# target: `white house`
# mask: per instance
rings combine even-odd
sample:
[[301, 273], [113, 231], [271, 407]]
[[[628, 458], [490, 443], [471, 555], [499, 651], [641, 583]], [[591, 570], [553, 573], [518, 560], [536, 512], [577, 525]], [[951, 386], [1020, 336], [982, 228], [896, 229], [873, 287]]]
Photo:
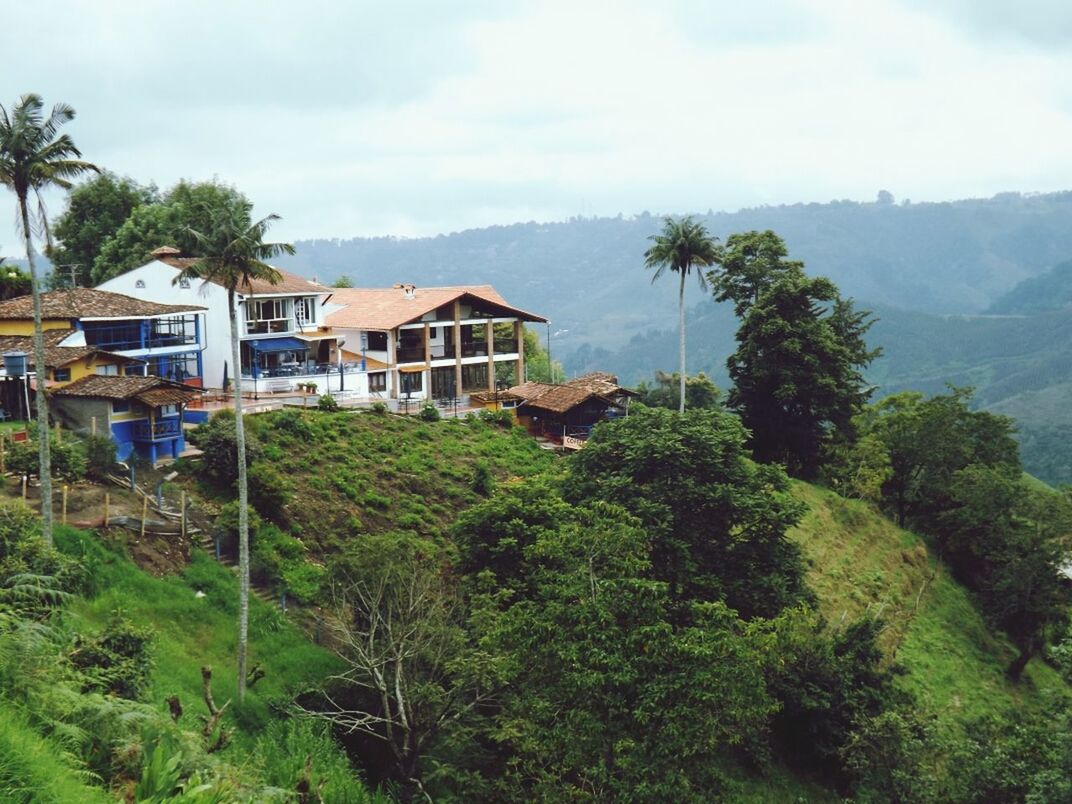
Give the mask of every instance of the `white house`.
[[455, 399], [471, 392], [492, 390], [522, 383], [524, 353], [523, 328], [525, 322], [546, 322], [545, 318], [511, 306], [490, 285], [424, 288], [409, 284], [377, 289], [354, 288], [336, 289], [325, 306], [327, 324], [338, 338], [344, 359], [364, 366], [368, 371], [359, 379], [367, 384], [367, 395], [401, 399]]
[[[243, 384], [252, 392], [290, 390], [298, 383], [316, 382], [319, 391], [359, 390], [358, 377], [363, 370], [359, 363], [343, 361], [336, 336], [327, 325], [325, 305], [335, 291], [312, 281], [281, 270], [282, 281], [277, 285], [256, 281], [236, 293]], [[153, 251], [154, 261], [101, 283], [97, 288], [162, 303], [195, 305], [206, 308], [204, 323], [203, 381], [206, 388], [222, 388], [227, 378], [234, 376], [226, 289], [218, 284], [197, 280], [174, 282], [182, 269], [195, 262], [194, 258], [182, 257], [175, 248], [165, 247]]]

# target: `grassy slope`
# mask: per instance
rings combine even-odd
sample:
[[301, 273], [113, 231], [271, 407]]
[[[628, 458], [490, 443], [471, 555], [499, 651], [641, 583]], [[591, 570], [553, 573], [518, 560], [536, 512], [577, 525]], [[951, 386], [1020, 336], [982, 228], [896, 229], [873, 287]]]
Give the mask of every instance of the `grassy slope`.
[[[237, 583], [232, 573], [198, 550], [194, 553], [192, 563], [182, 575], [157, 579], [138, 569], [130, 560], [92, 534], [60, 528], [56, 540], [65, 552], [85, 556], [93, 568], [94, 595], [75, 601], [70, 612], [76, 630], [98, 631], [117, 608], [136, 623], [151, 625], [156, 632], [154, 673], [148, 700], [166, 712], [165, 700], [172, 694], [178, 695], [191, 722], [205, 711], [201, 696], [201, 665], [214, 667], [213, 692], [218, 705], [235, 696], [234, 660], [237, 630]], [[272, 608], [255, 598], [251, 599], [250, 662], [262, 664], [267, 675], [249, 691], [244, 704], [232, 703], [227, 720], [237, 727], [232, 745], [222, 756], [239, 766], [260, 730], [273, 718], [269, 706], [305, 684], [312, 684], [338, 668], [337, 661], [327, 650], [317, 647]], [[205, 598], [194, 597], [198, 590], [205, 592]]]
[[1050, 667], [1036, 659], [1029, 664], [1021, 684], [1010, 684], [1003, 671], [1015, 653], [1005, 638], [989, 630], [967, 592], [929, 552], [920, 537], [900, 529], [861, 502], [844, 500], [831, 491], [797, 483], [794, 492], [809, 505], [809, 512], [792, 534], [802, 547], [810, 566], [809, 582], [819, 597], [821, 608], [832, 623], [879, 611], [890, 625], [883, 635], [884, 647], [907, 671], [900, 682], [929, 710], [938, 715], [941, 725], [955, 729], [968, 719], [1014, 707], [1035, 707], [1052, 694], [1068, 694], [1068, 687]]
[[67, 802], [110, 802], [115, 800], [101, 789], [90, 784], [91, 778], [83, 769], [79, 770], [77, 761], [66, 762], [63, 749], [57, 742], [41, 735], [21, 710], [0, 699], [0, 788], [5, 794], [4, 801], [35, 802], [42, 804], [63, 804]]
[[[476, 463], [486, 462], [495, 477], [528, 476], [548, 467], [554, 458], [517, 427], [511, 433], [479, 421], [445, 421], [428, 423], [409, 417], [348, 412], [331, 413], [283, 411], [249, 417], [247, 426], [265, 445], [264, 457], [286, 478], [290, 499], [285, 512], [288, 527], [308, 544], [329, 548], [339, 535], [409, 528], [428, 536], [438, 534], [456, 517], [458, 510], [480, 500], [471, 487]], [[287, 427], [288, 418], [298, 415], [304, 427]]]

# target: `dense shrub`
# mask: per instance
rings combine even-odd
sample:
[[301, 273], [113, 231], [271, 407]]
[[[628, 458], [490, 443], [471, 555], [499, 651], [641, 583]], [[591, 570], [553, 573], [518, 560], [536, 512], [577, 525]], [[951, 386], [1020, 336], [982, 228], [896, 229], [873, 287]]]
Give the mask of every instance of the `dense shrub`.
[[336, 399], [331, 394], [324, 394], [319, 397], [317, 405], [319, 410], [326, 412], [337, 412], [340, 408], [340, 407]]
[[370, 406], [370, 412], [379, 415], [386, 415], [389, 410], [388, 406], [383, 402], [377, 401]]
[[85, 442], [88, 474], [95, 479], [102, 480], [114, 469], [116, 462], [116, 445], [114, 440], [106, 435], [93, 434], [86, 437]]
[[474, 492], [486, 497], [492, 493], [494, 481], [490, 468], [486, 460], [480, 460], [475, 463], [471, 485]]
[[290, 493], [285, 478], [273, 464], [262, 461], [251, 465], [248, 472], [249, 500], [254, 509], [262, 516], [274, 519], [281, 519], [284, 515], [284, 508], [290, 498]]
[[[216, 413], [206, 422], [194, 430], [190, 435], [190, 440], [203, 451], [201, 463], [202, 475], [207, 481], [221, 490], [231, 490], [237, 480], [238, 472], [235, 419], [233, 410], [221, 410]], [[250, 427], [246, 430], [246, 454], [247, 466], [253, 463], [261, 454], [261, 447]]]
[[[71, 435], [58, 441], [53, 433], [50, 437], [51, 464], [52, 476], [69, 481], [77, 481], [85, 478], [87, 473], [87, 455], [85, 443]], [[10, 447], [6, 457], [7, 470], [31, 476], [38, 476], [39, 466], [36, 426], [32, 426], [30, 437], [27, 442], [17, 442]]]
[[152, 652], [153, 633], [150, 628], [137, 626], [117, 610], [99, 635], [89, 638], [77, 637], [74, 651], [68, 654], [72, 664], [82, 672], [85, 682], [82, 689], [97, 691], [133, 700], [141, 698], [148, 688], [153, 667]]
[[439, 421], [441, 417], [439, 410], [431, 403], [426, 403], [420, 410], [418, 416], [422, 421], [431, 422]]

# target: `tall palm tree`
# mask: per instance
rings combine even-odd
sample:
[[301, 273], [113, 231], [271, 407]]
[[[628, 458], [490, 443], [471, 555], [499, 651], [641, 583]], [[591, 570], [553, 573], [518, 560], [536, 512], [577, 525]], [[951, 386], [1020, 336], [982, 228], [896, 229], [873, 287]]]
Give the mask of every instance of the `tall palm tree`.
[[[10, 112], [0, 104], [0, 184], [12, 190], [18, 199], [20, 233], [24, 240], [30, 274], [33, 316], [34, 363], [37, 379], [36, 399], [39, 445], [39, 473], [41, 493], [42, 536], [51, 545], [53, 527], [51, 469], [41, 299], [41, 292], [34, 259], [33, 236], [35, 232], [42, 234], [47, 244], [51, 241], [42, 193], [47, 187], [69, 188], [74, 178], [88, 171], [100, 171], [95, 165], [78, 159], [82, 155], [68, 134], [59, 134], [59, 128], [74, 118], [75, 110], [66, 104], [56, 104], [46, 118], [42, 98], [35, 94], [25, 94], [12, 106]], [[30, 208], [31, 193], [36, 207], [32, 214]]]
[[251, 224], [251, 204], [243, 199], [241, 203], [207, 210], [211, 228], [206, 232], [188, 230], [204, 253], [212, 255], [199, 260], [183, 270], [174, 278], [173, 285], [192, 278], [219, 285], [227, 289], [231, 339], [239, 503], [239, 565], [240, 583], [239, 634], [237, 672], [239, 701], [244, 698], [247, 675], [246, 669], [248, 633], [250, 570], [246, 448], [242, 404], [242, 379], [236, 298], [239, 293], [251, 293], [253, 281], [264, 281], [274, 285], [281, 281], [283, 275], [264, 261], [282, 254], [294, 254], [293, 245], [284, 243], [264, 243], [263, 239], [272, 222], [280, 219], [273, 214]]
[[679, 413], [685, 413], [686, 372], [685, 364], [686, 356], [684, 292], [687, 274], [695, 267], [701, 289], [706, 290], [706, 283], [701, 267], [713, 265], [718, 259], [717, 239], [710, 236], [705, 226], [689, 217], [678, 219], [666, 216], [662, 232], [647, 238], [655, 244], [645, 252], [645, 267], [655, 269], [653, 283], [667, 269], [679, 273]]

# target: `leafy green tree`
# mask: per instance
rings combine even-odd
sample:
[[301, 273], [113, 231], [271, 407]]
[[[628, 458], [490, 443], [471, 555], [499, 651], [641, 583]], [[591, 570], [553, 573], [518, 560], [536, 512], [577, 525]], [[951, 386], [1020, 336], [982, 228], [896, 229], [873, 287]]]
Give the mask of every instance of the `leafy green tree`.
[[61, 287], [69, 285], [72, 267], [77, 284], [84, 286], [92, 283], [94, 264], [104, 244], [113, 237], [135, 209], [155, 202], [156, 188], [140, 186], [132, 179], [105, 172], [70, 190], [67, 207], [54, 223], [53, 232], [58, 242], [47, 252], [55, 268], [52, 278], [54, 285]]
[[1018, 681], [1028, 661], [1043, 647], [1047, 639], [1067, 627], [1072, 594], [1060, 572], [1068, 554], [1065, 541], [1072, 530], [1072, 506], [1066, 496], [1028, 487], [1015, 467], [973, 464], [955, 473], [950, 494], [953, 507], [942, 513], [936, 538], [959, 575], [979, 593], [984, 613], [993, 625], [1006, 631], [1019, 652], [1006, 671], [1011, 678]]
[[[46, 243], [50, 242], [48, 223], [41, 192], [51, 187], [70, 188], [72, 179], [87, 172], [99, 170], [94, 165], [78, 158], [81, 154], [68, 134], [59, 134], [59, 128], [74, 118], [75, 110], [66, 104], [55, 104], [47, 117], [43, 114], [44, 104], [39, 94], [25, 94], [13, 105], [10, 112], [0, 104], [0, 184], [14, 191], [18, 204], [19, 228], [24, 240], [31, 282], [33, 318], [34, 363], [41, 375], [45, 364], [44, 340], [42, 330], [41, 291], [34, 258], [33, 235], [35, 228], [44, 232]], [[44, 383], [39, 383], [36, 392], [37, 415], [39, 423], [39, 469], [43, 524], [42, 537], [51, 545], [53, 524], [47, 393]], [[36, 212], [31, 216], [30, 205], [31, 193], [36, 201]]]
[[[488, 775], [498, 781], [493, 797], [511, 800], [708, 800], [722, 788], [717, 765], [726, 752], [764, 744], [768, 718], [775, 706], [764, 686], [765, 637], [755, 637], [723, 603], [694, 604], [686, 627], [673, 626], [674, 605], [664, 583], [650, 579], [648, 539], [638, 522], [619, 508], [601, 503], [570, 506], [545, 488], [510, 490], [507, 504], [495, 497], [465, 520], [478, 530], [462, 549], [464, 563], [497, 592], [479, 618], [479, 646], [483, 653], [502, 657], [502, 686], [490, 741], [508, 752]], [[496, 535], [497, 523], [508, 526]]]
[[175, 246], [186, 256], [203, 257], [215, 256], [205, 252], [205, 243], [194, 234], [209, 232], [224, 218], [245, 222], [247, 227], [252, 223], [250, 216], [251, 204], [235, 188], [215, 182], [192, 182], [181, 181], [168, 191], [159, 202], [138, 206], [114, 233], [101, 245], [92, 269], [92, 280], [96, 284], [145, 264], [151, 259], [151, 252], [162, 246]]
[[954, 388], [947, 394], [925, 399], [920, 393], [906, 392], [893, 395], [866, 409], [856, 421], [861, 437], [872, 435], [881, 441], [888, 452], [892, 472], [883, 487], [883, 500], [902, 527], [912, 522], [926, 530], [935, 530], [939, 514], [950, 507], [951, 486], [955, 473], [971, 464], [990, 466], [1005, 465], [1018, 472], [1020, 466], [1011, 419], [984, 411], [972, 411], [969, 406], [971, 390]]
[[844, 433], [872, 392], [861, 371], [880, 351], [867, 349], [863, 336], [869, 325], [865, 313], [857, 313], [849, 302], [841, 300], [833, 283], [824, 278], [808, 278], [796, 267], [758, 291], [758, 300], [748, 304], [737, 335], [738, 347], [727, 363], [734, 385], [728, 400], [751, 433], [751, 443], [757, 461], [783, 463], [792, 474], [811, 478], [818, 472], [824, 447], [835, 433]]
[[332, 284], [331, 287], [336, 288], [353, 288], [353, 283], [349, 275], [343, 274], [338, 277]]
[[519, 379], [540, 382], [554, 382], [556, 378], [560, 379], [565, 375], [560, 361], [552, 361], [545, 347], [541, 342], [538, 332], [526, 326], [523, 330], [525, 377]]
[[3, 265], [4, 260], [0, 257], [0, 301], [26, 295], [31, 292], [32, 285], [29, 275], [13, 264]]
[[217, 283], [227, 289], [228, 307], [234, 376], [234, 412], [239, 512], [239, 564], [240, 586], [238, 658], [238, 699], [243, 700], [246, 684], [246, 659], [248, 639], [250, 557], [249, 552], [248, 491], [245, 428], [242, 411], [242, 381], [237, 314], [237, 294], [250, 286], [252, 279], [277, 284], [282, 278], [280, 273], [264, 261], [281, 254], [294, 254], [294, 246], [284, 243], [264, 243], [264, 237], [273, 221], [280, 219], [275, 215], [270, 215], [254, 223], [250, 223], [251, 203], [243, 199], [235, 205], [207, 206], [198, 210], [209, 225], [204, 231], [188, 230], [202, 253], [210, 254], [181, 271], [173, 280], [175, 285], [185, 279]]
[[654, 577], [668, 584], [671, 598], [677, 601], [724, 601], [744, 617], [770, 616], [807, 598], [799, 547], [786, 537], [786, 531], [798, 521], [804, 510], [789, 494], [788, 480], [780, 467], [754, 464], [746, 455], [744, 430], [738, 420], [727, 412], [697, 411], [681, 416], [662, 409], [640, 408], [627, 417], [597, 426], [585, 447], [571, 460], [565, 485], [568, 501], [602, 500], [622, 506], [641, 520], [651, 541]]
[[668, 269], [679, 274], [679, 292], [678, 296], [679, 322], [679, 413], [684, 413], [686, 400], [686, 353], [684, 292], [686, 277], [694, 267], [701, 289], [706, 289], [705, 279], [701, 269], [715, 263], [718, 258], [718, 247], [715, 239], [710, 236], [705, 226], [690, 217], [679, 219], [667, 217], [661, 232], [648, 238], [655, 244], [645, 252], [645, 268], [654, 269], [653, 282]]
[[[676, 372], [672, 373], [657, 371], [652, 384], [641, 382], [637, 389], [639, 396], [637, 401], [650, 407], [660, 407], [673, 410], [680, 408], [679, 392], [680, 378]], [[686, 406], [690, 409], [714, 410], [720, 408], [721, 392], [704, 372], [686, 378]]]
[[730, 234], [718, 255], [717, 267], [708, 272], [707, 277], [713, 288], [716, 302], [728, 301], [733, 302], [737, 318], [744, 318], [750, 308], [758, 304], [762, 294], [780, 280], [803, 272], [804, 263], [787, 259], [788, 251], [785, 243], [774, 231], [768, 230]]

